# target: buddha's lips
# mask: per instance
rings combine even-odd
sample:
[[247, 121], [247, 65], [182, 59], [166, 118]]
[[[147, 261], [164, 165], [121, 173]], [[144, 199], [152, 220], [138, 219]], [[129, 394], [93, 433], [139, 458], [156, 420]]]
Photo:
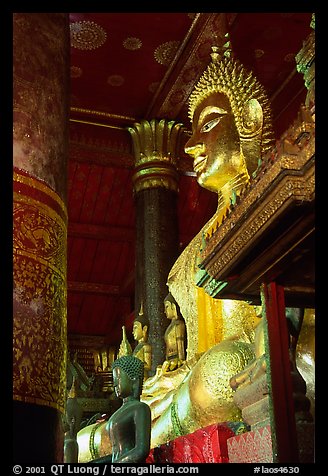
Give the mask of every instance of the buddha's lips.
[[206, 166], [207, 158], [207, 156], [199, 156], [194, 160], [193, 167], [194, 171], [198, 173], [201, 173]]

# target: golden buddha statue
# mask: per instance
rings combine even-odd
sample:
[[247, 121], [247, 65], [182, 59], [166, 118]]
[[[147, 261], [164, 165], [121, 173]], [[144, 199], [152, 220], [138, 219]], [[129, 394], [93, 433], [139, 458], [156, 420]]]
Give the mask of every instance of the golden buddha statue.
[[[157, 381], [150, 386], [145, 382], [141, 399], [148, 402], [152, 411], [152, 447], [211, 424], [226, 421], [242, 421], [240, 411], [233, 401], [233, 389], [230, 385], [230, 380], [252, 362], [256, 356], [262, 357], [262, 329], [258, 329], [257, 349], [255, 354], [254, 342], [255, 330], [261, 320], [257, 314], [258, 308], [242, 301], [213, 299], [201, 288], [196, 285], [199, 257], [204, 237], [219, 226], [227, 210], [250, 180], [265, 154], [274, 143], [269, 102], [264, 90], [252, 73], [247, 71], [232, 55], [231, 50], [227, 48], [220, 52], [218, 48], [213, 48], [212, 61], [201, 77], [190, 97], [189, 116], [192, 121], [192, 134], [184, 149], [193, 159], [193, 166], [199, 185], [218, 194], [217, 211], [180, 255], [169, 273], [167, 284], [170, 292], [178, 304], [187, 328], [187, 363], [168, 375], [158, 375]], [[168, 392], [169, 378], [179, 385]]]
[[167, 318], [171, 321], [165, 332], [164, 337], [166, 348], [166, 358], [162, 365], [157, 367], [155, 375], [144, 381], [141, 400], [148, 404], [152, 411], [152, 423], [161, 414], [162, 410], [166, 408], [171, 401], [174, 392], [190, 369], [190, 366], [186, 364], [185, 357], [185, 324], [178, 312], [177, 303], [170, 293], [164, 298], [164, 311]]
[[[162, 365], [157, 367], [155, 375], [149, 378], [144, 382], [143, 391], [145, 398], [159, 394], [165, 388], [157, 383], [160, 378], [169, 372], [168, 379], [164, 379], [169, 385], [170, 389], [175, 388], [177, 383], [175, 378], [173, 382], [172, 377], [174, 374], [180, 382], [185, 372], [185, 368], [181, 373], [170, 373], [185, 364], [185, 324], [178, 311], [177, 303], [170, 293], [164, 298], [164, 311], [167, 318], [171, 321], [166, 330], [164, 335], [166, 358]], [[152, 397], [147, 403], [153, 402]]]
[[185, 361], [185, 346], [184, 342], [185, 336], [185, 324], [178, 314], [177, 306], [173, 296], [169, 293], [164, 300], [164, 308], [167, 319], [171, 320], [171, 321], [165, 332], [164, 337], [166, 348], [166, 360], [163, 365], [164, 369], [162, 370], [174, 370], [182, 365]]
[[137, 344], [133, 351], [133, 355], [141, 360], [144, 364], [144, 379], [148, 379], [151, 368], [152, 357], [151, 350], [151, 346], [148, 342], [148, 335], [149, 323], [148, 319], [144, 316], [142, 303], [140, 309], [138, 316], [134, 319], [133, 326], [133, 334], [134, 338], [137, 342]]
[[195, 276], [198, 271], [198, 258], [204, 236], [210, 234], [222, 221], [223, 216], [255, 172], [262, 157], [273, 146], [273, 136], [269, 103], [263, 88], [258, 82], [252, 73], [248, 72], [233, 56], [228, 48], [220, 55], [217, 48], [213, 48], [212, 61], [200, 79], [190, 97], [189, 116], [192, 121], [192, 135], [185, 145], [185, 150], [194, 160], [193, 164], [199, 185], [218, 194], [217, 210], [214, 215], [184, 250], [173, 266], [168, 277], [168, 287], [178, 304], [186, 323], [188, 340], [186, 357], [191, 358], [196, 354], [205, 351], [232, 333], [237, 333], [245, 331], [245, 323], [237, 319], [233, 325], [237, 327], [233, 330], [228, 317], [232, 309], [239, 305], [228, 300], [223, 301], [210, 298], [203, 290], [195, 285]]

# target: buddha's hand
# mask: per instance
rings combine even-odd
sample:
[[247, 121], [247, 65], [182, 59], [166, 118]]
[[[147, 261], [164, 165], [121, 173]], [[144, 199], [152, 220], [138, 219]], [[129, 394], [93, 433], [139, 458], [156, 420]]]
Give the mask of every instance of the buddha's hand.
[[169, 371], [170, 369], [170, 362], [172, 361], [165, 360], [162, 365], [162, 374], [163, 374]]
[[186, 360], [178, 359], [178, 367], [179, 367], [183, 366], [186, 362]]
[[266, 371], [266, 360], [264, 354], [258, 358], [254, 359], [248, 366], [246, 366], [244, 370], [237, 374], [233, 376], [230, 380], [230, 385], [233, 390], [244, 387], [251, 384], [263, 375]]
[[174, 359], [164, 361], [163, 366], [163, 372], [169, 372], [177, 369], [182, 366], [185, 362], [185, 361], [178, 358], [174, 358]]

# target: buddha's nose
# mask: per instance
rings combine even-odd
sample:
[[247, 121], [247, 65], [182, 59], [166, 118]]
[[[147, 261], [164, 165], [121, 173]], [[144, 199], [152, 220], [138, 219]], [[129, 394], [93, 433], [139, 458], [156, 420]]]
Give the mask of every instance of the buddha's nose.
[[190, 138], [186, 143], [184, 149], [185, 153], [186, 153], [194, 158], [199, 156], [203, 154], [205, 151], [204, 143], [203, 145], [202, 143], [192, 144], [192, 142]]

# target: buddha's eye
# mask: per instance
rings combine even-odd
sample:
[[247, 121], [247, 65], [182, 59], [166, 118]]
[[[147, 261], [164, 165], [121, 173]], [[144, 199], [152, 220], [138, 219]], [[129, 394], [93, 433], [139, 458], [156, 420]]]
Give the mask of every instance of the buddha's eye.
[[208, 132], [214, 128], [220, 121], [222, 119], [223, 115], [221, 115], [205, 123], [201, 128], [200, 132]]

